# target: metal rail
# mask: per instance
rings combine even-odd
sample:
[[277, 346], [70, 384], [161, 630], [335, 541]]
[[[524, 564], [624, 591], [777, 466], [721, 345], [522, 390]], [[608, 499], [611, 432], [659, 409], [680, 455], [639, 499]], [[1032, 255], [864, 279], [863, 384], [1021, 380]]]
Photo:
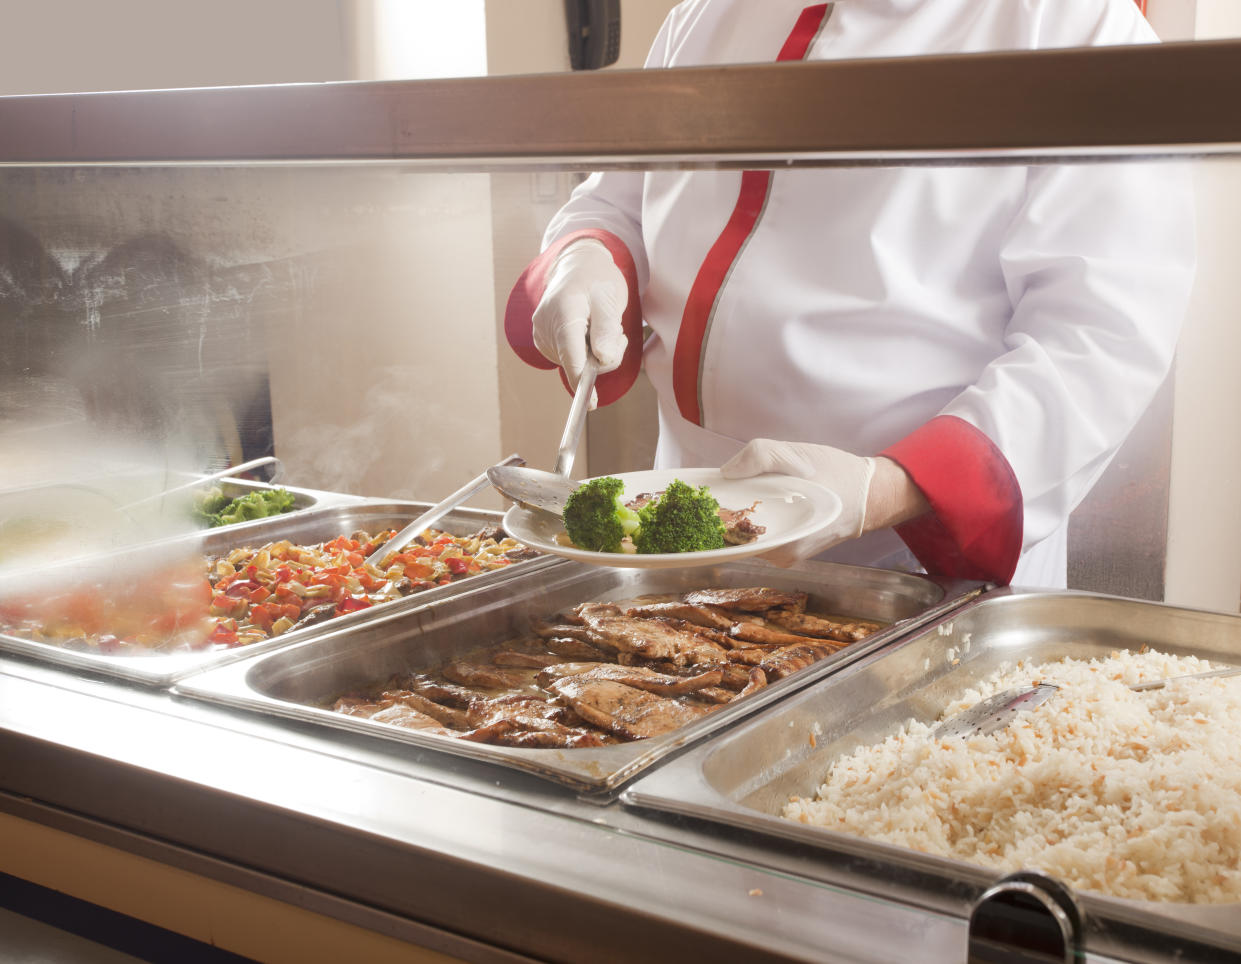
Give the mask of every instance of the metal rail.
[[1165, 154], [1241, 154], [1241, 41], [1222, 41], [801, 63], [388, 82], [360, 82], [0, 97], [0, 164], [168, 164], [396, 162], [454, 168], [671, 166], [690, 167], [982, 161]]

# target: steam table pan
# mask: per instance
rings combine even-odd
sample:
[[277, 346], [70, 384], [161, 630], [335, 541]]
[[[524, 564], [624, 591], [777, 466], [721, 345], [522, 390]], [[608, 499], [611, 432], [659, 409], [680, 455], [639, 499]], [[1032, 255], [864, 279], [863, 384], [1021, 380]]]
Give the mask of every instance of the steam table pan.
[[[939, 583], [918, 575], [813, 562], [785, 570], [754, 560], [701, 568], [649, 570], [608, 568], [561, 561], [557, 565], [529, 572], [492, 586], [475, 588], [411, 613], [397, 613], [178, 682], [174, 693], [500, 764], [556, 781], [586, 796], [606, 796], [630, 778], [667, 755], [818, 678], [838, 670], [892, 640], [907, 629], [955, 606], [982, 587]], [[888, 623], [877, 633], [767, 687], [661, 736], [597, 748], [520, 748], [491, 745], [420, 732], [333, 712], [329, 705], [338, 696], [385, 681], [393, 674], [419, 671], [482, 645], [528, 634], [531, 617], [546, 617], [584, 602], [625, 599], [644, 594], [681, 592], [696, 588], [749, 586], [805, 590], [811, 595], [807, 609]]]
[[[495, 585], [523, 573], [556, 564], [556, 558], [547, 555], [511, 563], [505, 568], [470, 576], [387, 603], [339, 616], [248, 645], [209, 651], [178, 651], [145, 655], [109, 655], [72, 649], [0, 632], [0, 650], [147, 685], [166, 686], [184, 676], [289, 645], [339, 629], [357, 626], [388, 613], [406, 613], [474, 586]], [[156, 553], [175, 554], [178, 559], [190, 552], [217, 558], [239, 547], [255, 547], [286, 539], [296, 544], [317, 544], [362, 529], [371, 533], [401, 528], [432, 506], [422, 502], [393, 502], [342, 497], [340, 503], [209, 530], [197, 535], [126, 549], [109, 558], [110, 566], [139, 565]], [[435, 526], [454, 535], [468, 535], [486, 526], [500, 525], [502, 512], [458, 507]], [[10, 586], [0, 578], [0, 599]]]
[[[1241, 617], [1086, 593], [995, 590], [786, 699], [716, 739], [695, 748], [629, 787], [621, 797], [626, 805], [751, 832], [767, 840], [769, 852], [779, 852], [789, 840], [803, 859], [798, 869], [837, 884], [965, 917], [982, 894], [1005, 876], [992, 869], [784, 819], [778, 815], [791, 796], [813, 797], [834, 760], [885, 738], [911, 718], [930, 724], [957, 696], [1007, 662], [1102, 657], [1117, 649], [1150, 649], [1241, 664]], [[1241, 905], [1197, 905], [1130, 900], [1084, 891], [1074, 894], [1084, 912], [1086, 949], [1129, 961], [1217, 959], [1223, 950], [1241, 954]]]

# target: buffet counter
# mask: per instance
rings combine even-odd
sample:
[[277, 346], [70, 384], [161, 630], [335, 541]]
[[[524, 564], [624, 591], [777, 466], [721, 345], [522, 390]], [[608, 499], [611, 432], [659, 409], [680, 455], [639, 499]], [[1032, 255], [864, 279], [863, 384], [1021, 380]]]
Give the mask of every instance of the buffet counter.
[[[953, 596], [829, 657], [738, 701], [737, 712], [687, 725], [682, 744], [656, 752], [635, 777], [597, 788], [457, 740], [364, 721], [357, 729], [321, 716], [213, 701], [238, 673], [256, 685], [285, 663], [329, 670], [347, 641], [361, 664], [401, 647], [410, 660], [461, 623], [454, 612], [485, 609], [494, 594], [516, 607], [512, 582], [443, 598], [439, 603], [239, 660], [164, 689], [8, 654], [0, 657], [0, 870], [259, 961], [395, 960], [1098, 961], [1216, 961], [1241, 952], [1235, 904], [1227, 896], [1158, 898], [1120, 888], [1129, 843], [1141, 844], [1144, 797], [1170, 788], [1161, 784], [1116, 810], [1125, 839], [1114, 839], [1105, 883], [1068, 888], [1051, 873], [1002, 872], [976, 861], [896, 846], [877, 835], [887, 814], [874, 809], [857, 836], [779, 816], [791, 800], [808, 801], [833, 763], [896, 731], [918, 733], [1010, 660], [1112, 659], [1154, 643], [1155, 679], [1181, 666], [1236, 665], [1241, 619], [1088, 593], [995, 590]], [[1081, 775], [1105, 797], [1134, 746], [1123, 735], [1131, 713], [1115, 707], [1097, 718], [1109, 734], [1095, 757], [1039, 789], [1041, 763], [1022, 771], [1034, 794], [1027, 816]], [[1226, 712], [1232, 679], [1167, 690], [1190, 732], [1206, 733], [1210, 699]], [[1165, 878], [1226, 884], [1236, 867], [1209, 849], [1195, 856], [1169, 851]], [[1087, 720], [1093, 711], [1068, 689], [1050, 718]], [[1219, 797], [1219, 815], [1193, 839], [1226, 834], [1235, 804]], [[1065, 937], [1060, 955], [1038, 954], [1049, 921], [1060, 919]], [[998, 956], [978, 956], [987, 920], [1005, 936]], [[1012, 727], [1014, 742], [1034, 748], [1033, 715]], [[553, 591], [567, 580], [547, 567], [526, 577]], [[1196, 783], [1226, 785], [1187, 756]], [[1025, 898], [1059, 903], [1065, 914], [1045, 916]], [[962, 744], [969, 759], [986, 760], [987, 742]], [[524, 750], [547, 758], [590, 750]], [[839, 581], [868, 574], [840, 566]], [[1194, 816], [1191, 803], [1167, 827]], [[816, 603], [831, 590], [811, 583]], [[943, 792], [927, 781], [917, 796]]]
[[[620, 802], [590, 803], [538, 778], [476, 762], [272, 720], [8, 657], [0, 659], [0, 748], [3, 770], [0, 869], [259, 960], [338, 960], [340, 946], [373, 948], [379, 959], [544, 960], [954, 960], [964, 955], [967, 922], [889, 897], [849, 891], [842, 883], [842, 869], [790, 846], [628, 808]], [[136, 866], [144, 869], [148, 882], [118, 886]]]

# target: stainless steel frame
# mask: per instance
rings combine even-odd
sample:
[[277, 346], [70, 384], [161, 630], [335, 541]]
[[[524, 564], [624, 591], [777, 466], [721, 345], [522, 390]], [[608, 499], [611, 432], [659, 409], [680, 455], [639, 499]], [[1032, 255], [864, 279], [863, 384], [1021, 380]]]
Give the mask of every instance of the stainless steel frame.
[[[1241, 41], [1222, 41], [902, 58], [402, 82], [302, 84], [276, 86], [0, 97], [0, 165], [309, 162], [403, 162], [480, 170], [493, 167], [559, 168], [576, 161], [600, 168], [631, 165], [687, 167], [944, 162], [964, 159], [1004, 161], [1165, 154], [1229, 154], [1241, 151]], [[634, 110], [634, 105], [659, 104], [659, 110]]]

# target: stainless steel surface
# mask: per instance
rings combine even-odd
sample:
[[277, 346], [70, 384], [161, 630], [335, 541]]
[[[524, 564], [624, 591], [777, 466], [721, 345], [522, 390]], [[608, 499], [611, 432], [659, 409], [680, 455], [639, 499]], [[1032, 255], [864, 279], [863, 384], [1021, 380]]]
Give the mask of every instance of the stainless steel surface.
[[495, 487], [505, 496], [526, 507], [561, 514], [566, 500], [576, 485], [569, 477], [584, 427], [591, 396], [598, 371], [597, 364], [588, 349], [584, 369], [576, 387], [558, 449], [557, 458], [551, 473], [530, 468], [502, 463], [487, 470], [487, 476]]
[[530, 468], [494, 467], [488, 470], [488, 477], [497, 490], [520, 505], [560, 516], [568, 497], [579, 483], [562, 475]]
[[1006, 877], [983, 894], [971, 910], [969, 960], [983, 962], [1014, 962], [1032, 959], [1049, 964], [1073, 964], [1082, 957], [1082, 914], [1072, 893], [1057, 880], [1037, 872], [1019, 871]]
[[[782, 166], [799, 163], [938, 162], [969, 157], [986, 161], [1176, 153], [1236, 153], [1241, 145], [1241, 116], [1219, 107], [1220, 92], [1241, 88], [1241, 41], [1222, 41], [799, 63], [395, 82], [307, 84], [186, 90], [0, 97], [0, 164], [268, 161], [398, 161], [440, 165], [556, 167], [574, 159], [599, 166]], [[635, 102], [658, 108], [634, 111]], [[1074, 110], [1049, 109], [1070, 102]]]
[[[915, 575], [813, 562], [785, 570], [760, 562], [670, 570], [613, 569], [565, 562], [492, 587], [464, 593], [420, 610], [373, 621], [352, 631], [331, 632], [313, 641], [180, 681], [176, 693], [498, 764], [550, 779], [585, 794], [605, 795], [657, 761], [783, 696], [863, 657], [920, 622], [964, 600], [977, 587], [945, 586]], [[583, 602], [718, 586], [750, 585], [803, 590], [810, 594], [808, 609], [889, 623], [883, 630], [755, 693], [663, 736], [617, 745], [585, 749], [528, 749], [489, 745], [428, 734], [333, 712], [326, 706], [338, 696], [385, 681], [394, 673], [409, 672], [482, 645], [528, 634], [530, 617], [545, 617]]]
[[[707, 744], [699, 746], [628, 788], [621, 799], [632, 806], [681, 815], [793, 842], [806, 853], [824, 855], [858, 875], [854, 885], [959, 916], [1001, 875], [981, 867], [782, 819], [778, 814], [791, 795], [813, 796], [832, 761], [857, 747], [880, 741], [911, 718], [930, 723], [958, 694], [1009, 661], [1105, 656], [1114, 649], [1150, 646], [1168, 652], [1234, 662], [1241, 656], [1241, 617], [1085, 593], [997, 590], [793, 696]], [[1077, 895], [1088, 917], [1088, 948], [1094, 953], [1143, 962], [1241, 952], [1241, 907], [1133, 902], [1082, 891]]]
[[1032, 687], [1022, 687], [1005, 690], [983, 700], [968, 709], [945, 720], [934, 729], [934, 736], [938, 738], [963, 737], [988, 734], [1005, 727], [1021, 713], [1029, 710], [1052, 698], [1060, 687], [1051, 684], [1039, 683]]
[[[512, 770], [413, 746], [83, 677], [47, 662], [0, 656], [0, 809], [279, 893], [293, 903], [322, 907], [397, 931], [423, 921], [548, 960], [675, 959], [782, 956], [799, 960], [961, 960], [965, 951], [958, 905], [982, 889], [935, 869], [894, 873], [895, 860], [868, 847], [864, 857], [730, 824], [646, 810], [576, 804], [559, 787]], [[165, 164], [245, 160], [326, 164], [375, 161], [479, 171], [488, 165], [563, 171], [564, 158], [588, 167], [726, 167], [924, 162], [1236, 153], [1238, 114], [1220, 107], [1220, 92], [1239, 87], [1241, 48], [1232, 43], [868, 62], [561, 77], [84, 95], [0, 100], [0, 164]], [[1196, 955], [1155, 935], [1134, 957], [1188, 960]], [[63, 196], [65, 188], [17, 185], [13, 195]], [[940, 886], [942, 911], [928, 907], [927, 880]], [[1150, 934], [1144, 906], [1125, 925]], [[554, 116], [531, 114], [550, 101], [561, 106]], [[661, 104], [658, 113], [631, 110], [642, 101]]]
[[[250, 645], [209, 652], [175, 652], [145, 656], [111, 656], [72, 650], [0, 632], [0, 650], [149, 685], [166, 686], [182, 676], [301, 641], [340, 628], [354, 627], [388, 613], [405, 613], [471, 587], [498, 584], [521, 573], [537, 570], [559, 561], [552, 557], [535, 557], [492, 572], [482, 573], [380, 605], [346, 614]], [[400, 526], [425, 511], [428, 504], [371, 500], [356, 501], [209, 530], [198, 536], [129, 549], [114, 556], [117, 566], [146, 561], [152, 552], [203, 554], [214, 558], [241, 547], [257, 547], [283, 538], [298, 544], [316, 544], [363, 528], [371, 532]], [[499, 525], [503, 516], [495, 511], [458, 508], [442, 520], [441, 528], [455, 535], [467, 535], [485, 526]], [[240, 481], [230, 480], [225, 485], [243, 485]], [[8, 587], [0, 582], [0, 594]]]
[[585, 358], [584, 366], [575, 389], [570, 409], [558, 448], [557, 458], [553, 468], [553, 473], [563, 477], [568, 477], [572, 469], [599, 368], [592, 354], [588, 347]]
[[[296, 725], [150, 689], [138, 689], [0, 655], [0, 816], [13, 816], [448, 954], [488, 964], [479, 947], [549, 961], [634, 962], [732, 961], [869, 962], [962, 960], [967, 937], [963, 920], [817, 880], [816, 860], [789, 848], [755, 847], [745, 839], [578, 799], [561, 787], [515, 771], [331, 729]], [[10, 857], [0, 847], [0, 869]]]
[[[487, 472], [481, 474], [421, 514], [393, 535], [380, 549], [381, 557], [376, 560], [377, 564], [384, 561], [389, 554], [399, 551], [453, 510], [484, 489], [490, 484]], [[500, 464], [505, 466], [522, 462], [519, 456], [510, 455]]]

